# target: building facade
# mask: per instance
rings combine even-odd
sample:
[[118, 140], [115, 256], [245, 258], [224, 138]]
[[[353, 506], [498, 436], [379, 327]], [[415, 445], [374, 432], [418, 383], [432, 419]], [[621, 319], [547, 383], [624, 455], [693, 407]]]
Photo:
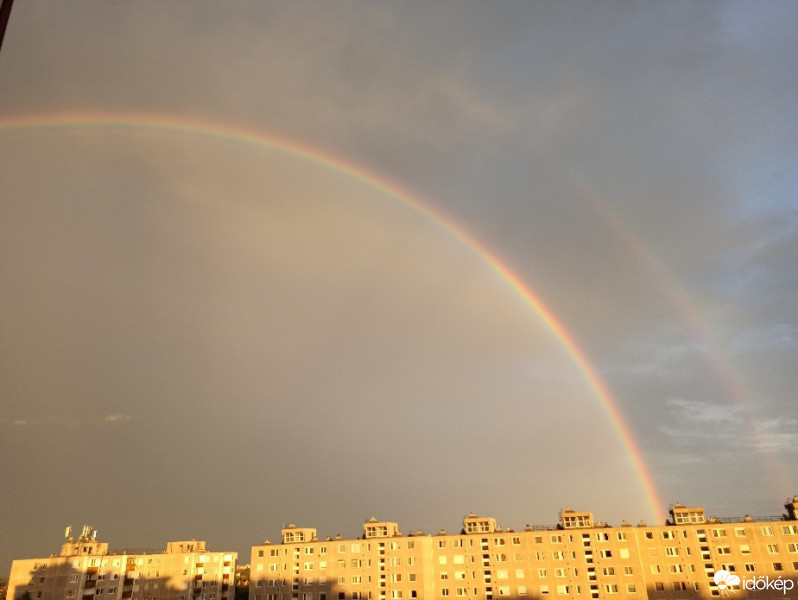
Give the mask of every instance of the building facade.
[[164, 552], [136, 551], [109, 551], [107, 543], [97, 541], [96, 532], [85, 526], [82, 535], [73, 541], [67, 529], [67, 540], [58, 556], [13, 561], [9, 581], [8, 600], [234, 600], [234, 578], [237, 556], [235, 552], [208, 552], [203, 541], [194, 540], [170, 542]]
[[781, 517], [725, 519], [708, 518], [701, 507], [672, 506], [668, 523], [658, 526], [621, 524], [618, 528], [595, 522], [591, 513], [564, 509], [556, 527], [526, 527], [522, 532], [498, 528], [495, 519], [468, 514], [459, 535], [401, 534], [397, 523], [369, 519], [361, 539], [318, 539], [315, 529], [290, 526], [282, 530], [282, 544], [260, 544], [252, 548], [249, 600], [342, 600], [477, 599], [481, 600], [543, 598], [627, 599], [632, 598], [693, 599], [722, 597], [747, 598], [798, 598], [798, 496], [785, 504], [787, 513]]

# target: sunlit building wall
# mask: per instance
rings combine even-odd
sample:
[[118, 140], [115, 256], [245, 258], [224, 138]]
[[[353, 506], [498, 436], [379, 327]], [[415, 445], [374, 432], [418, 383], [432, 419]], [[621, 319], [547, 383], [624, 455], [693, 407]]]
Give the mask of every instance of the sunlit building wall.
[[8, 600], [234, 600], [234, 578], [237, 552], [208, 552], [203, 541], [195, 540], [170, 542], [165, 552], [133, 551], [109, 552], [107, 543], [96, 541], [96, 533], [84, 528], [84, 532], [76, 541], [68, 539], [58, 556], [13, 561], [9, 581]]
[[781, 580], [784, 585], [798, 585], [798, 497], [786, 503], [787, 514], [781, 517], [718, 519], [706, 517], [703, 507], [672, 506], [668, 523], [658, 526], [624, 524], [614, 527], [594, 521], [592, 513], [564, 510], [556, 527], [527, 527], [521, 532], [498, 527], [495, 519], [467, 515], [460, 535], [400, 534], [397, 523], [372, 520], [365, 523], [363, 537], [355, 540], [331, 539], [319, 540], [315, 529], [290, 526], [282, 530], [282, 543], [254, 545], [251, 560], [250, 600], [391, 600], [454, 598], [492, 600], [498, 598], [665, 598], [669, 599], [729, 597], [742, 598], [785, 598], [784, 590], [745, 591], [741, 584], [724, 590], [715, 583], [715, 574], [722, 569], [742, 579]]

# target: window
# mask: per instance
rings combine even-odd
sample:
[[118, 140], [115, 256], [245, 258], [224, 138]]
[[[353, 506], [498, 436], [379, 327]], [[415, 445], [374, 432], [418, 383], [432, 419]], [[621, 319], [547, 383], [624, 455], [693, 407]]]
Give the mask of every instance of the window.
[[604, 558], [611, 558], [612, 556], [612, 551], [610, 550], [601, 550], [600, 553], [601, 557]]
[[625, 566], [624, 569], [624, 575], [630, 576], [628, 575], [633, 575], [633, 567], [629, 566]]
[[627, 540], [627, 536], [626, 532], [618, 532], [617, 535], [617, 539], [620, 541], [625, 541]]
[[738, 537], [746, 537], [746, 533], [745, 528], [741, 527], [737, 527], [736, 529], [735, 527], [735, 536]]
[[603, 575], [607, 576], [611, 576], [615, 575], [615, 571], [614, 567], [604, 567], [603, 570]]
[[782, 526], [782, 533], [785, 535], [793, 535], [798, 534], [798, 526], [794, 525], [790, 525], [786, 526]]
[[767, 546], [767, 550], [769, 554], [777, 554], [778, 552], [778, 545], [776, 544], [768, 544]]
[[605, 592], [608, 594], [617, 594], [618, 592], [618, 585], [616, 584], [605, 584], [604, 589], [605, 587]]
[[538, 571], [538, 577], [541, 578], [546, 578], [547, 576], [547, 569], [543, 568], [539, 568]]
[[566, 577], [566, 569], [562, 568], [555, 568], [554, 573], [555, 577], [559, 578], [563, 578]]
[[666, 547], [666, 556], [678, 556], [679, 554], [679, 548], [677, 547]]
[[713, 537], [726, 537], [726, 530], [724, 529], [714, 529], [712, 530], [713, 534]]
[[512, 544], [515, 545], [520, 545], [521, 543], [521, 538], [517, 536], [516, 536], [512, 538]]
[[517, 595], [520, 596], [526, 596], [527, 594], [526, 586], [525, 585], [521, 585], [517, 587]]
[[628, 594], [632, 594], [636, 593], [636, 585], [633, 583], [628, 583], [630, 584], [626, 584], [626, 591]]
[[763, 526], [761, 529], [763, 535], [766, 536], [772, 536], [774, 535], [774, 531], [772, 526]]
[[745, 563], [744, 567], [746, 572], [755, 572], [755, 564], [753, 563]]
[[567, 585], [558, 585], [557, 587], [557, 591], [558, 595], [565, 595], [569, 594], [569, 586]]
[[783, 570], [783, 566], [781, 562], [776, 562], [772, 564], [774, 572], [775, 571], [781, 571]]
[[619, 550], [620, 554], [620, 558], [625, 559], [631, 558], [630, 557], [630, 552], [628, 548], [622, 548]]
[[787, 552], [790, 553], [798, 553], [798, 544], [794, 543], [788, 543], [786, 547], [787, 547]]
[[673, 564], [669, 566], [670, 573], [675, 574], [682, 573], [682, 565], [680, 564]]
[[547, 595], [550, 593], [548, 585], [541, 585], [540, 588], [540, 594], [543, 595]]
[[662, 534], [662, 538], [665, 539], [674, 539], [674, 536], [673, 531], [667, 530], [669, 531], [663, 531]]

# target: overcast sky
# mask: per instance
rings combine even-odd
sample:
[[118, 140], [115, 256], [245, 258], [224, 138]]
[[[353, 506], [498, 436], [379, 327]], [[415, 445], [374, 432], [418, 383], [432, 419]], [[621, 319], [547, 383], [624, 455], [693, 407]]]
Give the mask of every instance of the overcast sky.
[[[798, 493], [798, 136], [797, 3], [435, 2], [61, 2], [27, 0], [14, 5], [0, 59], [0, 575], [13, 559], [57, 553], [65, 525], [93, 524], [113, 547], [163, 547], [168, 539], [205, 538], [212, 549], [248, 550], [291, 522], [353, 537], [370, 516], [399, 522], [401, 530], [458, 531], [468, 511], [496, 517], [500, 525], [553, 524], [564, 505], [595, 512], [597, 520], [662, 522], [669, 502], [705, 505], [712, 516], [779, 515], [786, 496]], [[537, 294], [601, 374], [665, 506], [655, 510], [613, 419], [561, 340], [498, 271], [446, 227], [461, 228]], [[346, 173], [309, 158], [210, 134], [214, 126], [290, 142], [353, 165]], [[363, 171], [401, 188], [440, 219], [362, 181]], [[162, 124], [206, 123], [190, 135]], [[43, 122], [58, 116], [59, 127], [19, 127], [21, 122]]]

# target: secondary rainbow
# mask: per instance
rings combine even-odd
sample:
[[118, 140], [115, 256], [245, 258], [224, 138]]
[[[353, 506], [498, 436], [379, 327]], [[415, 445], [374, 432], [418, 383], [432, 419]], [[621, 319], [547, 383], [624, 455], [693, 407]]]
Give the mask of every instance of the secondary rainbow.
[[585, 353], [568, 330], [537, 294], [496, 255], [451, 218], [422, 202], [413, 194], [395, 183], [360, 166], [313, 147], [246, 128], [198, 118], [164, 114], [129, 112], [66, 112], [60, 113], [19, 115], [0, 117], [0, 133], [58, 128], [97, 127], [145, 130], [224, 139], [269, 149], [309, 161], [341, 173], [385, 194], [436, 224], [443, 231], [462, 244], [480, 260], [486, 264], [509, 286], [516, 292], [541, 320], [563, 347], [578, 368], [584, 379], [609, 416], [638, 476], [651, 512], [649, 517], [659, 521], [664, 515], [664, 507], [636, 440], [604, 381]]

